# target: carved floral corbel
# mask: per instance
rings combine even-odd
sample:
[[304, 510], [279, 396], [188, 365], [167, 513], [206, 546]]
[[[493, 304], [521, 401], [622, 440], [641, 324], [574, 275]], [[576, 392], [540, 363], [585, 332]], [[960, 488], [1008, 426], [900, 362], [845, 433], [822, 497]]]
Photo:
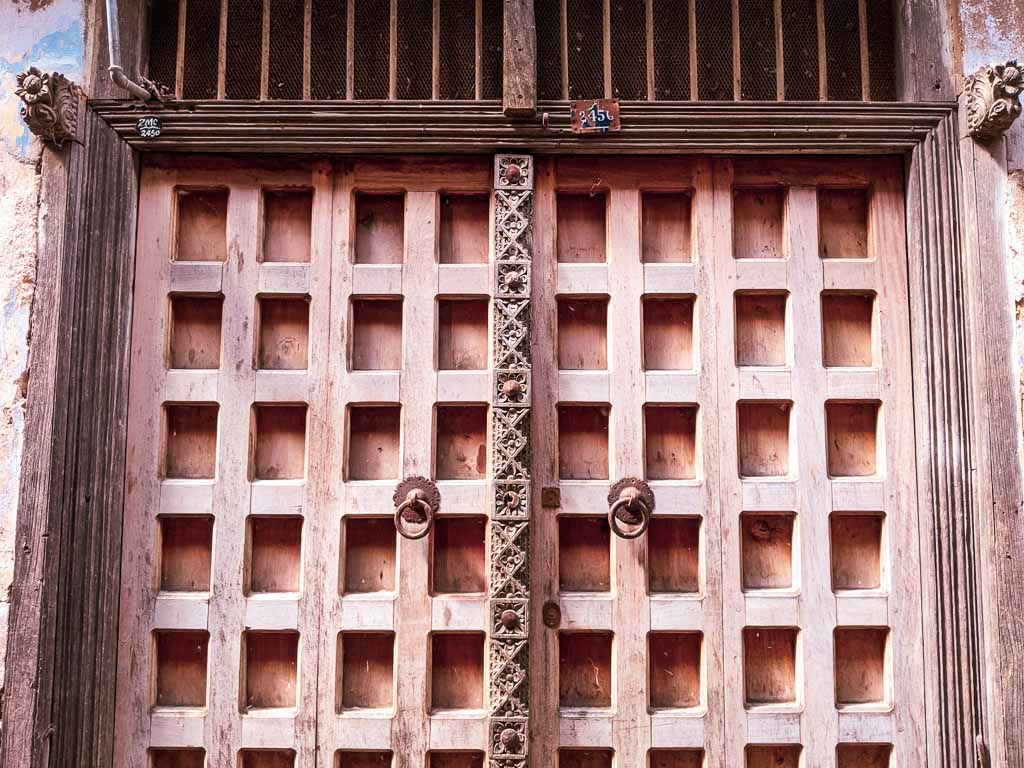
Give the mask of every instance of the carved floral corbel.
[[1022, 111], [1020, 100], [1021, 93], [1024, 88], [1024, 70], [1016, 60], [1009, 60], [1005, 64], [985, 66], [966, 78], [965, 91], [967, 98], [967, 123], [970, 135], [978, 140], [990, 140], [996, 138], [1008, 129]]
[[22, 100], [21, 115], [32, 133], [60, 148], [65, 141], [78, 141], [75, 137], [81, 88], [62, 74], [43, 72], [34, 66], [17, 75], [17, 87], [14, 93]]

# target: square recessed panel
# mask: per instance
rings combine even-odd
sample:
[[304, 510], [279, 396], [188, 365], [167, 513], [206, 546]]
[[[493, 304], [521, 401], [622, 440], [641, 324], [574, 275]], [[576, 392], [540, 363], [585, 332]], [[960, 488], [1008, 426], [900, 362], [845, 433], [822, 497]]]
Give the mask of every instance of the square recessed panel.
[[740, 188], [733, 191], [734, 257], [740, 259], [778, 259], [784, 257], [783, 235], [784, 229], [784, 214], [786, 195], [785, 188]]
[[568, 708], [607, 708], [612, 706], [612, 632], [563, 631], [559, 633], [559, 661], [558, 674], [560, 706]]
[[264, 190], [264, 209], [263, 262], [310, 262], [313, 195], [313, 189]]
[[644, 435], [644, 449], [647, 480], [694, 480], [697, 476], [697, 405], [649, 405], [644, 407], [645, 430]]
[[227, 249], [226, 223], [229, 193], [227, 189], [198, 190], [194, 189], [182, 189], [177, 191], [177, 240], [175, 254], [175, 261], [225, 261]]
[[441, 200], [441, 219], [439, 253], [440, 264], [454, 264], [487, 263], [489, 252], [489, 235], [490, 203], [488, 194], [466, 194], [464, 195], [442, 195]]
[[437, 406], [435, 417], [435, 475], [437, 479], [474, 480], [484, 479], [487, 474], [487, 429], [488, 407], [484, 405], [459, 405], [455, 406]]
[[609, 301], [607, 297], [585, 298], [559, 297], [557, 301], [558, 305], [558, 366], [560, 370], [606, 370], [608, 366], [608, 346], [607, 333]]
[[704, 749], [653, 749], [648, 752], [648, 768], [704, 768], [705, 762]]
[[352, 298], [352, 313], [350, 348], [350, 366], [353, 371], [388, 370], [400, 370], [402, 366], [403, 298]]
[[298, 650], [299, 634], [294, 631], [249, 631], [243, 634], [243, 653], [244, 665], [242, 699], [242, 710], [293, 708], [297, 706]]
[[175, 403], [165, 405], [164, 476], [169, 479], [211, 479], [215, 478], [217, 443], [217, 426], [219, 405], [213, 404], [191, 404]]
[[356, 215], [354, 239], [355, 245], [354, 261], [358, 264], [402, 264], [404, 257], [404, 216], [405, 202], [403, 194], [360, 194], [355, 195], [355, 211]]
[[835, 591], [864, 590], [874, 590], [883, 587], [884, 543], [884, 524], [885, 516], [881, 513], [837, 513], [830, 516], [830, 533], [832, 586]]
[[824, 292], [822, 296], [822, 333], [824, 365], [828, 367], [867, 367], [875, 364], [874, 341], [875, 307], [875, 294], [870, 292]]
[[557, 231], [556, 240], [557, 260], [562, 263], [600, 263], [606, 261], [606, 198], [603, 192], [590, 193], [558, 193], [557, 198]]
[[302, 560], [302, 540], [303, 520], [299, 515], [279, 516], [250, 515], [247, 520], [246, 594], [298, 593], [301, 586]]
[[609, 592], [611, 585], [611, 532], [606, 515], [592, 516], [558, 516], [558, 561], [559, 591], [564, 592]]
[[676, 594], [697, 593], [700, 589], [701, 555], [701, 519], [697, 517], [669, 517], [659, 513], [652, 518], [646, 537], [648, 568], [648, 588], [651, 593]]
[[173, 369], [216, 369], [220, 368], [223, 296], [195, 296], [171, 295], [170, 300], [171, 326], [169, 338], [168, 366]]
[[204, 749], [194, 748], [162, 748], [149, 750], [150, 768], [205, 768], [206, 757]]
[[559, 474], [562, 479], [579, 479], [584, 480], [609, 479], [609, 439], [608, 434], [609, 406], [573, 405], [560, 405], [558, 409], [559, 427]]
[[291, 750], [247, 750], [239, 750], [239, 768], [295, 768], [295, 752]]
[[777, 367], [786, 365], [788, 361], [787, 322], [787, 294], [783, 292], [745, 292], [735, 294], [736, 364], [740, 366]]
[[781, 477], [790, 473], [790, 415], [793, 404], [786, 402], [762, 402], [755, 401], [737, 403], [739, 472], [741, 477]]
[[741, 518], [741, 544], [742, 584], [745, 591], [792, 589], [795, 585], [793, 564], [795, 515], [791, 513], [742, 513]]
[[646, 263], [678, 263], [691, 261], [691, 196], [688, 192], [670, 193], [660, 193], [648, 192], [642, 194], [641, 204], [642, 208], [642, 260]]
[[557, 768], [613, 768], [614, 756], [612, 750], [604, 749], [587, 749], [563, 748], [558, 750], [558, 761]]
[[438, 322], [437, 353], [439, 370], [486, 370], [489, 364], [488, 345], [488, 299], [450, 298], [438, 298]]
[[156, 659], [155, 667], [156, 671], [154, 705], [160, 708], [197, 708], [206, 706], [206, 698], [208, 671], [208, 646], [209, 634], [205, 631], [191, 631], [161, 630], [155, 633], [154, 640]]
[[836, 707], [885, 707], [888, 703], [888, 651], [889, 631], [887, 627], [837, 627], [834, 632]]
[[393, 752], [386, 751], [341, 750], [335, 754], [335, 761], [334, 768], [392, 768], [393, 762]]
[[788, 705], [795, 706], [798, 702], [797, 673], [797, 645], [799, 629], [789, 627], [746, 627], [743, 632], [745, 693], [745, 703], [749, 707]]
[[432, 551], [431, 568], [432, 593], [437, 594], [476, 594], [485, 592], [487, 565], [485, 557], [487, 521], [483, 516], [459, 515], [455, 516], [440, 516], [435, 518], [431, 536]]
[[645, 370], [687, 371], [694, 369], [694, 297], [665, 297], [645, 296], [643, 300], [643, 357]]
[[347, 479], [352, 480], [398, 479], [400, 452], [400, 405], [382, 405], [377, 406], [353, 406], [348, 409]]
[[889, 768], [893, 749], [891, 744], [840, 744], [837, 748], [837, 768]]
[[178, 516], [162, 516], [158, 518], [160, 545], [160, 590], [166, 592], [206, 592], [210, 590], [211, 575], [213, 528], [213, 517], [202, 515], [182, 515]]
[[310, 301], [303, 297], [277, 297], [263, 296], [258, 299], [258, 343], [257, 360], [258, 368], [266, 370], [303, 370], [308, 368], [309, 352], [309, 331]]
[[652, 710], [696, 709], [702, 704], [702, 661], [703, 635], [699, 632], [653, 632], [648, 635], [648, 681], [649, 705]]
[[396, 582], [397, 544], [397, 534], [392, 517], [366, 517], [359, 515], [349, 515], [344, 518], [342, 576], [339, 580], [344, 594], [386, 593], [394, 591]]
[[831, 477], [863, 477], [876, 475], [879, 468], [879, 446], [878, 442], [880, 413], [880, 404], [872, 401], [856, 401], [836, 402], [826, 402], [826, 425], [828, 448], [828, 472]]
[[252, 467], [251, 476], [253, 480], [292, 480], [304, 478], [306, 471], [306, 444], [307, 406], [303, 404], [258, 404], [253, 407]]
[[430, 706], [432, 710], [480, 710], [484, 704], [484, 634], [475, 632], [435, 633], [431, 636], [432, 659], [431, 666]]
[[745, 748], [745, 768], [801, 768], [801, 760], [802, 746], [790, 744], [788, 745], [750, 745]]
[[430, 751], [427, 757], [427, 768], [484, 768], [484, 753], [475, 751], [444, 752], [440, 751]]
[[337, 711], [359, 710], [389, 710], [394, 704], [394, 650], [395, 634], [390, 632], [370, 632], [346, 631], [339, 634], [337, 662], [338, 678], [336, 689], [338, 693]]
[[819, 248], [821, 259], [863, 259], [868, 257], [868, 227], [869, 191], [863, 188], [852, 189], [819, 189], [818, 194]]

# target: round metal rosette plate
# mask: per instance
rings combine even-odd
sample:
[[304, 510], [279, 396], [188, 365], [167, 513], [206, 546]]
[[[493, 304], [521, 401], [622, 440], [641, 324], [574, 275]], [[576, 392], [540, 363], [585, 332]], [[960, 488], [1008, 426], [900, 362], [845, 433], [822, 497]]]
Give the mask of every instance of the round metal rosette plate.
[[434, 517], [440, 509], [441, 499], [439, 490], [434, 482], [422, 476], [411, 476], [398, 483], [392, 499], [396, 507], [395, 520], [396, 529], [404, 537], [410, 539], [420, 539], [427, 535], [433, 524]]
[[609, 523], [615, 534], [622, 538], [630, 539], [639, 537], [646, 531], [655, 507], [655, 499], [653, 491], [644, 480], [637, 478], [622, 478], [611, 487], [608, 495], [609, 511]]

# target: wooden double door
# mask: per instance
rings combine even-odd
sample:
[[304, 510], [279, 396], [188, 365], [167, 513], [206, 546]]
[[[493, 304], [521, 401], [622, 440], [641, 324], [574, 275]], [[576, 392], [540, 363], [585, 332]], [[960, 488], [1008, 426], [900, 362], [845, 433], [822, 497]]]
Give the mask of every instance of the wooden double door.
[[896, 158], [495, 157], [360, 158], [283, 164], [186, 158], [162, 159], [143, 168], [134, 306], [116, 757], [121, 766], [330, 767], [686, 768], [704, 766], [881, 768], [924, 765], [923, 633], [902, 169]]

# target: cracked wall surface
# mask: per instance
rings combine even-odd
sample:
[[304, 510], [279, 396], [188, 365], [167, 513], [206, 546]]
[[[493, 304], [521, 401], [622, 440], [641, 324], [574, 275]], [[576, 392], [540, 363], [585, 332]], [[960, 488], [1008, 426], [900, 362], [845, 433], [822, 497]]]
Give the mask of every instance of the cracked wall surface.
[[61, 72], [79, 82], [83, 68], [82, 13], [81, 0], [4, 0], [0, 6], [0, 684], [4, 674], [10, 587], [13, 574], [15, 528], [24, 435], [25, 399], [30, 368], [29, 351], [30, 321], [36, 273], [36, 252], [39, 217], [40, 161], [42, 146], [19, 117], [20, 102], [14, 93], [17, 74], [32, 65]]

